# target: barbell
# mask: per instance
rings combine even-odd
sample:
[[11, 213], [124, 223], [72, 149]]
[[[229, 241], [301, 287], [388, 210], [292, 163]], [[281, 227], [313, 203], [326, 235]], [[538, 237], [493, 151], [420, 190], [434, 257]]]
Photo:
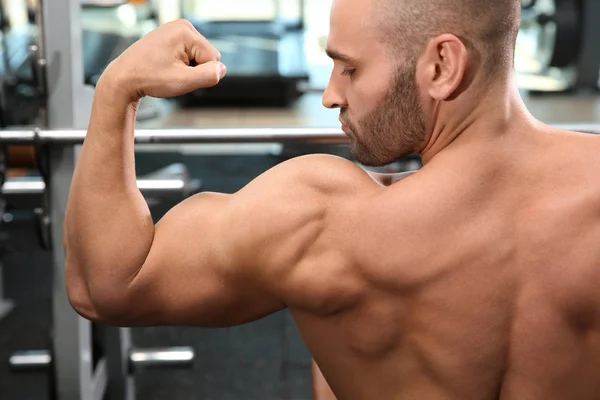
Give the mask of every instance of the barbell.
[[[349, 139], [342, 130], [335, 128], [257, 128], [221, 129], [162, 129], [136, 130], [134, 136], [136, 144], [201, 144], [274, 143], [334, 144], [349, 144]], [[87, 134], [86, 130], [5, 130], [0, 132], [0, 145], [32, 145], [65, 146], [83, 144]], [[553, 124], [552, 127], [559, 129], [584, 133], [600, 134], [600, 124], [585, 123], [577, 124]]]
[[[341, 129], [329, 128], [248, 128], [244, 129], [173, 129], [139, 130], [135, 131], [135, 141], [139, 144], [151, 144], [155, 143], [170, 144], [234, 143], [322, 143], [339, 144], [347, 143], [348, 139]], [[82, 130], [5, 130], [0, 132], [0, 145], [56, 145], [61, 146], [83, 144], [88, 131]]]
[[[195, 361], [195, 352], [193, 348], [189, 347], [168, 347], [166, 348], [133, 349], [129, 352], [127, 369], [130, 373], [134, 373], [139, 370], [148, 369], [191, 369]], [[50, 369], [53, 361], [51, 352], [47, 350], [36, 350], [34, 351], [24, 351], [13, 353], [9, 359], [9, 367], [12, 372], [45, 372]]]

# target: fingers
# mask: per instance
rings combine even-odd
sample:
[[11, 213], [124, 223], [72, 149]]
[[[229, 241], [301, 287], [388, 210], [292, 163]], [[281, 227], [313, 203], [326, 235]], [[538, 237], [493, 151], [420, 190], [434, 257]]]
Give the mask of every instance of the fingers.
[[227, 70], [225, 65], [217, 61], [211, 61], [192, 67], [185, 67], [184, 73], [179, 76], [181, 80], [180, 84], [188, 90], [185, 91], [190, 91], [202, 88], [208, 88], [217, 85], [226, 74]]
[[190, 61], [195, 61], [196, 64], [201, 64], [213, 61], [221, 61], [221, 54], [206, 38], [197, 31], [193, 24], [186, 20], [181, 20], [180, 22], [186, 29], [184, 31], [190, 35], [186, 39], [186, 51]]
[[201, 34], [196, 31], [195, 39], [193, 44], [191, 48], [190, 60], [194, 60], [198, 64], [202, 64], [211, 61], [221, 61], [221, 55], [219, 51], [205, 38]]

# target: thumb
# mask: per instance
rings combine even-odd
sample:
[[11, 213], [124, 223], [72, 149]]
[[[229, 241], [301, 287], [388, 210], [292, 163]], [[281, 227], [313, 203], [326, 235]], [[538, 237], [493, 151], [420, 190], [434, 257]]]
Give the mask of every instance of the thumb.
[[227, 72], [227, 68], [223, 63], [216, 61], [212, 61], [206, 63], [197, 65], [193, 67], [188, 67], [186, 75], [181, 77], [186, 80], [187, 85], [199, 88], [208, 88], [217, 85]]

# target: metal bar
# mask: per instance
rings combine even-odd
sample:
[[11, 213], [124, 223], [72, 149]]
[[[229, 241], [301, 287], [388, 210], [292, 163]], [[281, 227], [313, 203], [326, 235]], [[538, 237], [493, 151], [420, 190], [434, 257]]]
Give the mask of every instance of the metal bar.
[[56, 399], [61, 400], [66, 399], [93, 400], [93, 386], [92, 343], [91, 322], [79, 316], [73, 309], [67, 296], [66, 279], [66, 257], [63, 246], [63, 225], [73, 172], [76, 160], [76, 149], [72, 147], [57, 147], [50, 149], [52, 164], [50, 175], [49, 184], [45, 192], [50, 208], [52, 257], [53, 261], [53, 314], [52, 353], [54, 357], [52, 375], [51, 380], [56, 384]]
[[[250, 143], [296, 143], [341, 144], [348, 143], [349, 139], [340, 129], [332, 128], [245, 128], [241, 129], [171, 129], [137, 130], [135, 134], [136, 144], [150, 144], [154, 143], [167, 144]], [[42, 130], [37, 132], [33, 131], [8, 131], [0, 131], [0, 144], [30, 144], [35, 143], [65, 145], [83, 144], [87, 131], [81, 130]], [[585, 133], [600, 134], [600, 124], [582, 124], [552, 124], [555, 128]]]
[[134, 372], [139, 369], [152, 368], [164, 369], [165, 368], [172, 368], [176, 369], [185, 368], [192, 368], [195, 358], [195, 353], [193, 348], [187, 347], [174, 347], [170, 348], [146, 349], [137, 349], [132, 351], [130, 355], [130, 360], [131, 368]]
[[[261, 128], [257, 129], [177, 129], [139, 130], [135, 132], [136, 143], [140, 144], [161, 143], [165, 144], [238, 143], [282, 143], [291, 142], [314, 143], [345, 143], [349, 140], [341, 130], [332, 128], [325, 129], [319, 128]], [[0, 131], [0, 143], [7, 144], [30, 144], [34, 143], [64, 145], [82, 144], [87, 134], [86, 130], [42, 130], [37, 132], [31, 131]]]
[[12, 131], [10, 130], [2, 130], [0, 133], [0, 143], [5, 144], [34, 144], [36, 137], [36, 132], [33, 130], [29, 131], [27, 130], [23, 131], [17, 130]]
[[38, 95], [44, 96], [44, 101], [41, 105], [39, 111], [40, 122], [46, 127], [48, 126], [48, 108], [47, 97], [48, 93], [47, 80], [47, 59], [46, 48], [45, 13], [44, 8], [47, 0], [39, 0], [36, 15], [37, 37], [35, 56], [32, 60], [32, 68], [38, 74], [33, 74], [37, 79], [37, 87]]
[[[70, 186], [76, 163], [78, 147], [51, 146], [48, 167], [49, 177], [44, 195], [50, 218], [53, 267], [53, 289], [52, 306], [53, 322], [52, 351], [53, 357], [51, 382], [52, 386], [51, 398], [59, 400], [94, 400], [98, 392], [94, 386], [96, 382], [92, 362], [92, 337], [91, 322], [79, 316], [73, 309], [67, 296], [65, 273], [65, 255], [62, 241], [64, 221]], [[48, 84], [46, 104], [47, 117], [41, 129], [88, 129], [94, 94], [94, 89], [84, 84], [84, 51], [81, 21], [82, 0], [44, 0], [39, 3], [42, 10], [41, 18], [42, 56], [45, 61], [45, 77]], [[40, 136], [41, 132], [35, 130], [32, 144], [48, 144]]]
[[131, 328], [127, 328], [105, 327], [105, 338], [106, 353], [109, 354], [107, 361], [108, 384], [107, 387], [107, 398], [111, 400], [135, 400], [136, 396], [135, 392], [135, 377], [131, 372], [131, 368], [129, 360], [129, 354], [132, 347], [132, 339]]
[[[24, 351], [14, 353], [9, 359], [9, 367], [11, 372], [15, 373], [26, 372], [24, 373], [39, 372], [48, 372], [53, 361], [52, 356], [49, 350], [43, 350], [39, 351]], [[92, 400], [103, 400], [105, 396], [108, 380], [106, 359], [101, 359], [96, 368], [92, 380], [91, 391], [93, 394]]]
[[[312, 142], [316, 143], [331, 142], [346, 142], [347, 138], [340, 129], [304, 129], [300, 128], [286, 129], [278, 129], [262, 128], [260, 129], [178, 129], [156, 130], [140, 130], [135, 132], [136, 143], [142, 144], [157, 143], [257, 143], [284, 142]], [[42, 142], [76, 144], [83, 143], [87, 131], [68, 131], [41, 131], [38, 138]]]
[[47, 88], [47, 125], [42, 128], [59, 129], [86, 129], [90, 119], [94, 93], [93, 88], [85, 85], [83, 36], [81, 22], [81, 0], [45, 0], [40, 3], [43, 14], [42, 28], [43, 34], [42, 56], [45, 60]]
[[9, 178], [4, 184], [1, 189], [2, 197], [9, 196], [7, 197], [14, 196], [41, 195], [44, 193], [46, 185], [41, 178], [37, 179], [27, 179]]
[[[166, 195], [173, 194], [177, 195], [181, 194], [183, 197], [186, 187], [186, 181], [182, 179], [139, 179], [136, 183], [143, 195]], [[40, 196], [44, 194], [46, 187], [45, 183], [41, 179], [27, 179], [9, 178], [1, 188], [1, 193], [3, 197], [9, 198], [12, 196]]]
[[92, 378], [92, 388], [91, 392], [93, 393], [92, 400], [101, 400], [105, 399], [105, 395], [107, 390], [108, 380], [107, 363], [106, 359], [101, 359], [98, 363], [95, 369], [94, 374]]
[[[164, 180], [142, 180], [137, 181], [138, 187], [150, 206], [163, 205], [174, 205], [186, 199], [194, 189], [192, 184], [183, 180], [178, 179]], [[45, 185], [43, 182], [30, 181], [28, 182], [16, 182], [8, 181], [0, 190], [2, 196], [12, 209], [28, 210], [42, 208], [46, 205], [44, 203]]]
[[47, 372], [52, 362], [52, 357], [49, 350], [43, 350], [39, 351], [23, 351], [14, 353], [9, 359], [9, 367], [12, 372], [30, 372], [43, 371]]

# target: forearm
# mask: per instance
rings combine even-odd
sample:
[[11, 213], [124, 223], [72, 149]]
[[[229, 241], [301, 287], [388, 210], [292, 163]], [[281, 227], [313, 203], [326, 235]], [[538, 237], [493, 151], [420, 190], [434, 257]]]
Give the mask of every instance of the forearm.
[[67, 279], [83, 281], [81, 286], [86, 287], [91, 299], [118, 300], [118, 296], [123, 294], [147, 258], [153, 240], [154, 226], [149, 209], [136, 184], [134, 141], [135, 118], [138, 102], [129, 99], [115, 87], [100, 82], [96, 91], [88, 133], [74, 173], [65, 221], [65, 243], [67, 255]]

